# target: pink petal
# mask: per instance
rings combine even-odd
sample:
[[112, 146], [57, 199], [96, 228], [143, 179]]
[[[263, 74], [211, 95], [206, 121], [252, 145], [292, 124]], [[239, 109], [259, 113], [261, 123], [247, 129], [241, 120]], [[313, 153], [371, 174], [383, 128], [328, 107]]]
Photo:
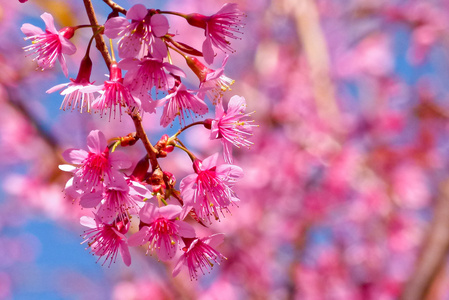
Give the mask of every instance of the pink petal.
[[164, 217], [169, 220], [176, 219], [174, 218], [178, 217], [182, 209], [181, 206], [173, 205], [168, 205], [159, 208], [159, 212], [160, 216]]
[[153, 51], [152, 53], [155, 58], [162, 59], [166, 57], [167, 55], [167, 47], [166, 45], [161, 39], [157, 38], [154, 41], [153, 45], [152, 43]]
[[173, 221], [178, 225], [178, 232], [180, 236], [187, 238], [194, 238], [196, 235], [194, 228], [189, 224], [185, 222], [177, 220]]
[[87, 158], [88, 154], [85, 150], [79, 149], [66, 149], [62, 154], [63, 158], [69, 163], [74, 164], [80, 164]]
[[224, 159], [227, 164], [231, 164], [233, 163], [232, 150], [232, 143], [231, 143], [225, 139], [222, 139], [223, 151], [223, 155]]
[[103, 197], [103, 193], [101, 192], [94, 192], [90, 193], [87, 193], [83, 195], [80, 199], [80, 205], [85, 208], [93, 208], [97, 206], [101, 201]]
[[213, 248], [215, 248], [224, 242], [224, 237], [226, 236], [222, 233], [218, 233], [210, 236], [206, 238], [202, 239], [202, 242], [212, 247]]
[[57, 85], [47, 90], [46, 93], [52, 93], [65, 87], [71, 83], [69, 82], [70, 83], [65, 83]]
[[173, 270], [172, 275], [174, 277], [175, 277], [180, 273], [181, 269], [184, 264], [185, 260], [185, 255], [183, 254], [179, 259]]
[[211, 39], [208, 37], [206, 37], [206, 39], [203, 43], [202, 47], [203, 57], [207, 64], [212, 64], [214, 60], [214, 52], [212, 48], [212, 46]]
[[122, 257], [123, 261], [124, 262], [126, 266], [130, 266], [131, 262], [131, 257], [128, 246], [125, 242], [121, 242], [123, 243], [120, 243], [119, 250]]
[[70, 41], [68, 39], [61, 36], [59, 36], [59, 38], [61, 45], [61, 52], [65, 54], [70, 55], [74, 54], [76, 51], [77, 50], [75, 45]]
[[83, 215], [80, 219], [80, 224], [86, 227], [92, 228], [96, 228], [97, 227], [96, 222], [92, 217], [84, 216]]
[[156, 248], [156, 252], [158, 257], [161, 261], [168, 261], [170, 260], [175, 256], [177, 248], [174, 246], [170, 244], [168, 244], [162, 243], [160, 248]]
[[246, 101], [244, 97], [241, 97], [236, 95], [232, 97], [231, 98], [228, 104], [228, 108], [227, 113], [228, 115], [231, 114], [235, 115], [239, 113], [244, 112], [246, 109]]
[[142, 209], [140, 211], [139, 215], [141, 220], [145, 223], [149, 224], [151, 223], [159, 217], [159, 208], [155, 205], [151, 203], [146, 203]]
[[54, 23], [54, 19], [52, 15], [46, 12], [42, 14], [41, 17], [44, 21], [46, 25], [46, 30], [52, 33], [57, 34], [58, 34], [58, 32], [55, 27]]
[[147, 8], [142, 4], [137, 4], [133, 6], [127, 11], [126, 18], [129, 20], [134, 20], [139, 21], [143, 20], [146, 16], [148, 12]]
[[106, 148], [107, 147], [107, 143], [106, 139], [104, 135], [101, 131], [97, 130], [92, 130], [89, 134], [87, 138], [87, 146], [90, 152], [98, 154], [102, 153]]
[[[135, 69], [139, 67], [140, 60], [133, 58], [125, 58], [121, 60], [118, 63], [119, 68], [126, 70], [131, 70]], [[129, 73], [128, 71], [126, 75]]]
[[65, 76], [68, 77], [68, 71], [65, 59], [63, 55], [61, 54], [59, 54], [58, 57], [58, 59], [61, 65], [62, 70]]
[[132, 163], [130, 160], [128, 155], [120, 151], [114, 151], [110, 156], [110, 162], [112, 166], [113, 167], [117, 169], [126, 169], [130, 167], [131, 167]]
[[217, 165], [218, 155], [220, 154], [216, 153], [208, 157], [202, 161], [202, 165], [201, 169], [203, 170], [207, 170], [212, 168], [216, 166]]
[[45, 32], [40, 28], [28, 23], [26, 23], [22, 25], [21, 30], [26, 36], [31, 36], [44, 34]]
[[163, 35], [167, 34], [169, 28], [169, 24], [167, 19], [164, 15], [158, 14], [154, 14], [151, 18], [150, 22], [152, 31], [155, 36], [158, 37], [165, 36]]
[[130, 236], [128, 240], [128, 245], [131, 246], [139, 246], [144, 244], [149, 241], [148, 240], [146, 237], [149, 229], [147, 226], [144, 226], [143, 228], [138, 231], [138, 232]]
[[182, 69], [172, 64], [168, 63], [163, 63], [164, 68], [170, 73], [171, 73], [176, 76], [185, 77], [186, 77], [186, 75]]
[[122, 17], [116, 17], [109, 19], [105, 24], [104, 34], [110, 39], [114, 39], [118, 37], [120, 32], [127, 28], [130, 24], [128, 20]]
[[225, 180], [228, 179], [234, 180], [242, 178], [244, 175], [243, 169], [237, 166], [228, 164], [224, 164], [219, 166], [216, 168], [216, 173]]

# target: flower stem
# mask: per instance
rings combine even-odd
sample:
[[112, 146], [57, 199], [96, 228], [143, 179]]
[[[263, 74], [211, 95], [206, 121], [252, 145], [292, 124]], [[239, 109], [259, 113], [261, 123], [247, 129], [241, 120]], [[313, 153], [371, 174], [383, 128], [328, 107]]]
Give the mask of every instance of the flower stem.
[[175, 138], [184, 131], [189, 128], [196, 125], [203, 125], [206, 123], [203, 121], [199, 121], [192, 123], [182, 128], [169, 139], [171, 139]]
[[[95, 36], [96, 46], [102, 55], [105, 62], [108, 68], [109, 70], [110, 68], [111, 62], [111, 58], [110, 56], [102, 35], [98, 34], [96, 35]], [[83, 0], [84, 5], [90, 22], [92, 26], [92, 30], [95, 35], [96, 32], [96, 28], [100, 26], [97, 20], [94, 9], [92, 5], [91, 0]]]
[[153, 171], [161, 167], [159, 165], [158, 163], [157, 156], [158, 150], [151, 144], [145, 131], [142, 124], [141, 118], [139, 114], [136, 114], [131, 116], [133, 120], [136, 129], [136, 133], [137, 137], [141, 139], [148, 154], [148, 155], [150, 162]]
[[104, 2], [109, 6], [115, 11], [117, 11], [125, 15], [126, 15], [127, 12], [128, 11], [114, 2], [110, 0], [103, 0], [103, 2]]
[[180, 16], [180, 17], [187, 18], [187, 15], [181, 13], [169, 11], [163, 11], [157, 10], [158, 13], [163, 14], [168, 14]]

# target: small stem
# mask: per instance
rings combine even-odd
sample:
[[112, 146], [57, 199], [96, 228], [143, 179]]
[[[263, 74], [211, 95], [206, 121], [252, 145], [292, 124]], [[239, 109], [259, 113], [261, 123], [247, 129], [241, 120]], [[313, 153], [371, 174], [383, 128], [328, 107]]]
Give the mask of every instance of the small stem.
[[163, 11], [157, 10], [158, 13], [163, 14], [168, 14], [175, 15], [185, 18], [187, 18], [187, 15], [185, 14], [180, 13], [176, 12], [168, 11]]
[[103, 2], [104, 2], [109, 6], [115, 11], [117, 11], [125, 15], [126, 15], [127, 12], [128, 11], [114, 2], [109, 0], [103, 0]]
[[[189, 156], [192, 161], [192, 162], [196, 159], [195, 155], [194, 155], [182, 144], [183, 143], [178, 140], [178, 142], [179, 144], [175, 144], [175, 148], [176, 147], [186, 152]], [[182, 145], [179, 145], [180, 143]]]
[[137, 137], [141, 139], [148, 154], [148, 155], [152, 168], [153, 171], [159, 168], [160, 168], [157, 160], [157, 156], [158, 150], [151, 144], [145, 131], [142, 124], [140, 115], [136, 114], [131, 116], [133, 120], [136, 129], [136, 133]]
[[174, 136], [169, 139], [175, 138], [184, 131], [189, 128], [196, 125], [203, 125], [206, 123], [203, 121], [198, 121], [193, 123], [192, 123], [184, 127], [179, 130], [178, 131], [178, 132], [174, 134]]
[[[98, 49], [100, 51], [107, 66], [109, 70], [110, 68], [111, 62], [111, 58], [110, 56], [102, 35], [98, 34], [95, 37], [97, 50]], [[100, 26], [97, 20], [92, 4], [90, 0], [83, 0], [88, 17], [90, 22], [93, 27], [92, 28], [93, 33], [95, 34], [96, 32], [95, 28]]]
[[97, 28], [101, 27], [101, 25], [95, 26], [97, 25], [84, 24], [86, 25], [78, 25], [73, 28], [76, 30], [82, 28]]
[[[187, 58], [187, 56], [182, 52], [176, 48], [171, 46], [170, 45], [166, 43], [167, 47], [175, 51], [179, 54], [185, 58]], [[172, 42], [171, 38], [170, 40], [169, 38], [169, 42]]]

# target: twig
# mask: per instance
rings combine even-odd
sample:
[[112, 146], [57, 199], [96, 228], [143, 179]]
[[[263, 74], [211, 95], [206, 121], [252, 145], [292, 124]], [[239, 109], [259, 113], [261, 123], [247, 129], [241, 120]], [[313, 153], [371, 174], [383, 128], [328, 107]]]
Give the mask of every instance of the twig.
[[136, 130], [137, 137], [141, 139], [148, 154], [151, 166], [153, 171], [159, 168], [160, 168], [157, 159], [157, 155], [158, 151], [157, 150], [150, 142], [144, 129], [142, 124], [140, 115], [136, 114], [131, 116], [133, 120]]
[[[109, 70], [110, 68], [111, 62], [111, 58], [109, 54], [109, 52], [105, 43], [102, 35], [100, 34], [96, 34], [98, 35], [95, 35], [96, 47], [100, 52], [101, 53], [106, 64], [108, 68]], [[94, 26], [92, 30], [94, 34], [96, 33], [96, 28], [98, 28], [99, 24], [96, 17], [94, 9], [90, 0], [83, 0], [85, 7], [90, 23]]]
[[404, 300], [414, 300], [429, 299], [429, 293], [435, 278], [445, 265], [446, 259], [449, 249], [449, 179], [441, 184], [440, 189], [440, 193], [436, 203], [432, 223], [428, 229], [428, 234], [421, 250], [421, 254], [416, 263], [415, 269], [405, 286], [399, 299]]
[[128, 11], [114, 2], [109, 0], [102, 0], [115, 11], [117, 11], [125, 15], [126, 15], [127, 12]]

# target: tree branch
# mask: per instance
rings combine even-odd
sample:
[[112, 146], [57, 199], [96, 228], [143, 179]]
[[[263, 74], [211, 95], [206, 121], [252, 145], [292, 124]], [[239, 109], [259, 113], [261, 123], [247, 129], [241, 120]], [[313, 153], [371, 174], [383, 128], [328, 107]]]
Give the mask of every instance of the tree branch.
[[[96, 47], [100, 52], [101, 53], [106, 64], [108, 68], [109, 69], [110, 69], [111, 61], [111, 57], [110, 57], [108, 49], [101, 34], [96, 34], [98, 35], [95, 35]], [[100, 27], [96, 17], [94, 9], [90, 0], [83, 0], [88, 17], [91, 24], [91, 25], [96, 26], [92, 28], [93, 33], [95, 34], [97, 29]]]
[[449, 249], [449, 178], [441, 184], [439, 196], [436, 203], [433, 220], [429, 228], [421, 250], [421, 254], [416, 263], [414, 271], [405, 286], [399, 299], [406, 300], [435, 299], [428, 296], [435, 278], [445, 265], [446, 259]]

